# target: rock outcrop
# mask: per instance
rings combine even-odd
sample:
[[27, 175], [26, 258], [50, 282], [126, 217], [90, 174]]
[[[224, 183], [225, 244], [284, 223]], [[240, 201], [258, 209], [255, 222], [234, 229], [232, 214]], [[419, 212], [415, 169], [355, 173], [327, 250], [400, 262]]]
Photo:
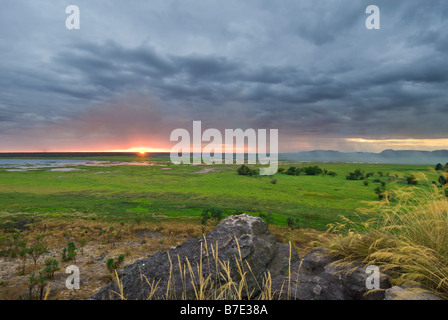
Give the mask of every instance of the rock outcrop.
[[[166, 252], [159, 252], [153, 255], [135, 262], [119, 272], [122, 288], [118, 287], [115, 281], [111, 282], [90, 299], [120, 299], [119, 293], [127, 299], [146, 299], [150, 294], [153, 299], [171, 298], [176, 299], [192, 299], [196, 297], [200, 276], [210, 284], [222, 280], [220, 274], [227, 276], [224, 268], [230, 270], [228, 276], [237, 279], [242, 273], [240, 267], [246, 272], [247, 286], [247, 292], [256, 295], [268, 266], [280, 272], [284, 267], [277, 262], [285, 260], [278, 254], [284, 251], [284, 245], [279, 244], [262, 219], [244, 214], [227, 217], [214, 229], [202, 238], [190, 240], [181, 245]], [[157, 285], [157, 290], [151, 291], [151, 284]], [[229, 267], [222, 266], [227, 263]], [[193, 279], [195, 286], [191, 284]]]
[[385, 295], [385, 300], [443, 300], [443, 299], [424, 289], [420, 287], [409, 287], [405, 288], [398, 286], [394, 286], [386, 290]]
[[326, 249], [318, 248], [309, 253], [302, 259], [291, 266], [291, 276], [276, 277], [273, 281], [272, 287], [277, 293], [276, 298], [285, 299], [310, 300], [380, 300], [384, 299], [386, 289], [390, 287], [387, 276], [380, 274], [379, 281], [379, 288], [384, 290], [369, 290], [366, 284], [371, 273], [366, 272], [366, 266], [354, 263], [346, 264], [339, 264], [337, 260], [326, 253]]
[[195, 299], [206, 290], [200, 290], [200, 283], [206, 284], [210, 292], [219, 287], [231, 277], [236, 285], [243, 274], [246, 286], [242, 292], [243, 298], [257, 298], [263, 290], [263, 282], [269, 274], [270, 284], [270, 291], [274, 299], [323, 300], [364, 300], [437, 299], [434, 295], [391, 286], [387, 276], [383, 274], [379, 275], [379, 290], [369, 290], [367, 284], [372, 274], [366, 270], [366, 266], [358, 263], [342, 264], [328, 254], [324, 248], [317, 248], [301, 259], [290, 245], [277, 242], [275, 238], [261, 218], [243, 214], [228, 217], [204, 237], [190, 240], [166, 252], [160, 252], [139, 260], [119, 271], [120, 286], [113, 280], [90, 299], [148, 299]]

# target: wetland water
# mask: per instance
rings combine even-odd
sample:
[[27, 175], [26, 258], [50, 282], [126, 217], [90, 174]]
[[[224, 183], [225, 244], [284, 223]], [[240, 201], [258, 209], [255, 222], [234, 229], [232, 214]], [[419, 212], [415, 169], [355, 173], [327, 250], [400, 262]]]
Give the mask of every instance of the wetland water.
[[109, 161], [87, 160], [52, 159], [0, 159], [0, 170], [11, 171], [27, 171], [32, 170], [47, 169], [51, 171], [70, 171], [81, 170], [77, 168], [68, 168], [66, 167], [83, 166], [99, 166], [104, 167], [118, 165], [141, 165], [146, 166], [163, 165], [159, 163], [148, 161]]

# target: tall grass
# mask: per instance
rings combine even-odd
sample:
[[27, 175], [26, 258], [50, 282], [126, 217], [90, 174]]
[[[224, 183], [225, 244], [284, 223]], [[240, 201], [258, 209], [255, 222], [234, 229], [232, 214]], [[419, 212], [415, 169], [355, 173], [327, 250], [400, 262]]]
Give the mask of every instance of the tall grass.
[[405, 190], [394, 191], [394, 202], [382, 201], [373, 209], [362, 212], [371, 215], [375, 213], [375, 217], [360, 223], [356, 223], [342, 216], [342, 222], [331, 225], [328, 231], [336, 234], [335, 238], [331, 237], [327, 245], [333, 255], [339, 257], [343, 261], [362, 261], [380, 266], [391, 275], [392, 283], [396, 285], [411, 286], [422, 286], [430, 291], [443, 298], [448, 300], [448, 201], [443, 191], [434, 186], [429, 188], [409, 188]]

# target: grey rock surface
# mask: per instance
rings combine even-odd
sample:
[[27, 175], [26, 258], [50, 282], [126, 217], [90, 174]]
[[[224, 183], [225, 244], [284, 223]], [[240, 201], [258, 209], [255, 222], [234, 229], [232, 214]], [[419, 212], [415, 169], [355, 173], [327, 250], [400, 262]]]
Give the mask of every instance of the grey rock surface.
[[281, 299], [314, 300], [380, 300], [384, 299], [385, 293], [385, 289], [391, 288], [387, 276], [380, 274], [379, 288], [384, 290], [369, 291], [366, 284], [367, 279], [371, 274], [366, 271], [366, 267], [360, 264], [353, 263], [341, 265], [337, 263], [337, 260], [328, 255], [324, 248], [319, 248], [314, 250], [298, 261], [291, 268], [292, 273], [290, 277], [285, 276], [274, 278], [272, 287], [276, 292], [276, 298]]
[[[204, 237], [190, 240], [166, 252], [159, 252], [146, 258], [141, 259], [119, 271], [119, 276], [122, 283], [122, 295], [127, 299], [147, 299], [151, 290], [150, 284], [157, 284], [157, 289], [151, 298], [160, 299], [170, 298], [175, 299], [194, 299], [196, 294], [192, 281], [192, 273], [197, 286], [201, 268], [203, 280], [210, 276], [210, 281], [220, 282], [219, 273], [223, 271], [217, 265], [215, 257], [217, 252], [218, 260], [229, 264], [231, 278], [239, 279], [238, 264], [247, 272], [246, 278], [249, 292], [257, 293], [260, 284], [269, 264], [274, 270], [281, 270], [285, 268], [277, 263], [286, 260], [278, 255], [278, 248], [285, 249], [277, 241], [261, 218], [242, 214], [228, 217]], [[120, 299], [119, 292], [116, 281], [112, 281], [90, 299]], [[271, 262], [275, 255], [276, 261]], [[189, 264], [193, 273], [189, 271]]]
[[386, 290], [385, 295], [385, 300], [443, 300], [443, 299], [426, 290], [421, 287], [411, 287], [405, 288], [398, 286], [394, 286]]

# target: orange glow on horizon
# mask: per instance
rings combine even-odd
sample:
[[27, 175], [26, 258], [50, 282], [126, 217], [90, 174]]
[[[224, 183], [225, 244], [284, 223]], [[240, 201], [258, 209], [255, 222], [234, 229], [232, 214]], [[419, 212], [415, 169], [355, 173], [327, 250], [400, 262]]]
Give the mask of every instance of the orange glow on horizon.
[[139, 147], [134, 147], [132, 148], [124, 149], [120, 149], [108, 150], [108, 152], [135, 152], [141, 154], [139, 155], [144, 155], [148, 153], [168, 152], [170, 152], [170, 149], [160, 148]]
[[17, 150], [12, 149], [6, 150], [0, 150], [0, 153], [72, 153], [70, 152], [77, 153], [91, 153], [124, 152], [137, 153], [141, 155], [151, 153], [169, 153], [171, 149], [167, 148], [156, 148], [136, 147], [131, 148], [123, 149], [108, 148], [102, 149], [103, 148], [81, 149], [75, 149], [77, 148], [69, 149], [62, 148], [54, 149], [37, 149], [23, 150], [25, 149]]
[[[358, 151], [373, 152], [380, 152], [387, 149], [402, 150], [423, 150], [430, 151], [444, 149], [448, 149], [448, 139], [444, 138], [425, 139], [411, 138], [396, 139], [343, 138], [327, 139], [323, 138], [317, 139], [294, 139], [290, 138], [283, 141], [278, 141], [283, 145], [279, 147], [279, 152], [295, 152], [308, 150], [329, 149], [338, 150], [342, 152]], [[43, 146], [40, 148], [32, 147], [28, 149], [27, 147], [20, 148], [17, 146], [0, 150], [0, 153], [88, 153], [100, 153], [115, 152], [134, 153], [140, 156], [150, 155], [152, 153], [170, 153], [173, 145], [152, 141], [151, 143], [155, 147], [145, 146], [145, 142], [140, 142], [141, 139], [137, 139], [131, 144], [126, 144], [98, 143], [97, 147], [93, 146], [82, 146], [75, 143], [67, 143], [59, 148], [56, 146]], [[245, 143], [244, 149], [240, 149], [235, 146], [229, 146], [235, 152], [256, 152], [256, 150], [250, 150]], [[214, 151], [225, 153], [226, 148], [226, 144], [224, 143], [219, 146], [214, 144]], [[202, 152], [208, 144], [203, 142], [201, 150], [196, 150], [191, 146], [190, 152]], [[183, 151], [188, 152], [188, 150]]]

